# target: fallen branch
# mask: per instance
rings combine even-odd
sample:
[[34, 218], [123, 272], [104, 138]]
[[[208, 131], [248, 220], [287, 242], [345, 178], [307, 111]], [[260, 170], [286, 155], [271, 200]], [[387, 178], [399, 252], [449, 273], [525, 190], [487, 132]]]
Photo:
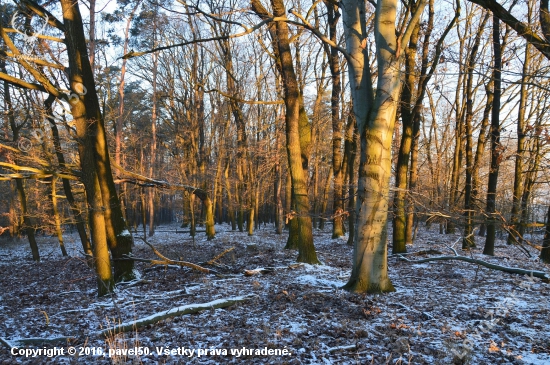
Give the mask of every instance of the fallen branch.
[[235, 248], [236, 247], [232, 247], [223, 251], [223, 252], [216, 256], [205, 264], [211, 265], [213, 264], [222, 257], [226, 254], [234, 250]]
[[443, 254], [440, 251], [432, 249], [427, 249], [429, 250], [423, 250], [415, 252], [404, 253], [398, 254], [392, 254], [388, 256], [391, 257], [395, 257], [403, 255], [403, 256], [407, 255], [408, 256], [418, 256], [432, 254]]
[[152, 265], [165, 265], [163, 266], [175, 265], [179, 267], [189, 267], [193, 269], [201, 272], [206, 273], [215, 272], [212, 270], [189, 262], [172, 260], [167, 258], [163, 258], [162, 260], [150, 259], [139, 258], [127, 255], [123, 255], [121, 259], [114, 259], [117, 260], [122, 260], [120, 261], [130, 260], [140, 262], [148, 263]]
[[252, 270], [244, 270], [244, 275], [247, 276], [252, 276], [260, 274], [265, 274], [272, 273], [274, 270], [274, 268], [267, 267], [269, 268], [260, 268]]
[[355, 350], [356, 349], [356, 345], [354, 343], [353, 345], [341, 346], [329, 348], [328, 347], [327, 352], [331, 353], [341, 351], [351, 350]]
[[22, 347], [32, 345], [38, 346], [44, 344], [53, 344], [66, 343], [70, 341], [76, 340], [76, 337], [68, 336], [60, 336], [62, 337], [42, 338], [21, 338], [9, 340], [5, 338], [0, 338], [0, 343], [1, 343], [10, 348], [18, 347]]
[[399, 255], [399, 258], [405, 261], [410, 262], [416, 264], [424, 263], [433, 261], [437, 261], [458, 260], [476, 264], [492, 269], [505, 272], [517, 274], [537, 277], [546, 280], [550, 280], [550, 277], [547, 273], [540, 271], [527, 270], [525, 269], [508, 267], [492, 264], [488, 262], [464, 256], [457, 255], [455, 256], [440, 256], [417, 260], [412, 260], [408, 259], [403, 256]]
[[115, 334], [132, 331], [134, 331], [139, 328], [147, 325], [156, 323], [162, 320], [188, 314], [194, 314], [205, 310], [212, 309], [225, 308], [233, 305], [254, 298], [253, 294], [252, 295], [244, 296], [215, 300], [207, 303], [186, 305], [170, 309], [170, 310], [159, 312], [149, 316], [133, 321], [122, 323], [114, 327], [103, 330], [98, 333], [100, 335], [109, 336]]
[[275, 270], [282, 269], [294, 269], [303, 265], [299, 263], [297, 264], [292, 264], [287, 266], [273, 267], [258, 268], [251, 270], [244, 270], [244, 275], [247, 276], [253, 276], [259, 274], [266, 274], [274, 272]]
[[189, 267], [202, 272], [207, 273], [213, 270], [208, 269], [196, 264], [188, 262], [182, 261], [173, 260], [166, 257], [162, 254], [152, 245], [146, 241], [147, 240], [142, 239], [144, 243], [148, 245], [153, 251], [156, 255], [162, 259], [162, 261], [156, 260], [151, 260], [150, 264], [165, 265], [175, 265]]

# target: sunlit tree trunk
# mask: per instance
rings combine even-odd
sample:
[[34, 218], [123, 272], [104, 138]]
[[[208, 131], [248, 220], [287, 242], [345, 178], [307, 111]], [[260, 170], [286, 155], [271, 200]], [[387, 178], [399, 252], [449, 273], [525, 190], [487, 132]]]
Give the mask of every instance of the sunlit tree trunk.
[[51, 195], [52, 207], [56, 232], [61, 251], [63, 256], [68, 256], [64, 243], [61, 227], [61, 220], [58, 209], [57, 198], [56, 188], [57, 184], [57, 177], [53, 176], [51, 182]]
[[[65, 178], [62, 178], [62, 183], [66, 199], [69, 204], [70, 208], [75, 220], [75, 223], [81, 242], [84, 251], [87, 256], [87, 261], [89, 266], [93, 266], [93, 253], [92, 246], [88, 238], [86, 230], [85, 218], [80, 207], [75, 200], [69, 180]], [[65, 168], [66, 166], [65, 158], [61, 148], [61, 142], [57, 126], [52, 114], [52, 106], [55, 98], [52, 94], [45, 100], [44, 105], [46, 118], [49, 122], [52, 133], [52, 139], [56, 156], [60, 166]]]
[[[489, 13], [486, 12], [476, 33], [473, 45], [467, 60], [466, 69], [466, 82], [464, 92], [464, 97], [466, 100], [466, 111], [464, 127], [466, 146], [465, 150], [466, 156], [466, 175], [464, 197], [464, 216], [465, 220], [464, 229], [464, 236], [462, 244], [462, 249], [467, 250], [475, 246], [475, 237], [473, 233], [473, 220], [475, 209], [473, 191], [474, 159], [473, 148], [473, 101], [474, 95], [473, 84], [475, 64], [485, 25], [489, 18]], [[494, 112], [494, 101], [493, 103], [493, 114]]]
[[378, 0], [375, 17], [375, 39], [377, 48], [378, 80], [375, 99], [373, 97], [368, 56], [364, 43], [367, 37], [363, 2], [350, 0], [342, 2], [343, 18], [347, 50], [350, 55], [348, 63], [354, 110], [360, 136], [361, 150], [358, 187], [356, 235], [353, 256], [353, 266], [351, 276], [344, 289], [357, 292], [384, 292], [395, 291], [387, 273], [387, 217], [389, 205], [389, 184], [391, 173], [391, 147], [394, 126], [401, 87], [401, 68], [402, 52], [401, 45], [408, 43], [412, 30], [419, 18], [425, 4], [421, 4], [408, 23], [407, 30], [398, 42], [395, 25], [397, 8], [397, 0]]
[[520, 220], [521, 210], [521, 196], [523, 188], [523, 181], [524, 177], [523, 170], [523, 161], [525, 153], [526, 135], [525, 127], [526, 121], [525, 115], [527, 98], [527, 86], [529, 66], [531, 59], [531, 53], [529, 43], [526, 43], [525, 47], [525, 51], [519, 96], [518, 118], [516, 130], [517, 132], [517, 150], [515, 158], [514, 180], [513, 191], [513, 199], [510, 223], [514, 229], [509, 234], [507, 242], [511, 244], [516, 242], [516, 238], [513, 231], [518, 229], [518, 224]]
[[[297, 261], [315, 264], [319, 264], [313, 243], [312, 222], [309, 210], [309, 201], [307, 185], [307, 178], [304, 173], [303, 154], [300, 143], [302, 132], [300, 107], [302, 109], [301, 96], [293, 64], [290, 46], [288, 25], [283, 22], [277, 22], [276, 27], [278, 52], [281, 62], [281, 76], [283, 81], [284, 99], [286, 109], [285, 116], [288, 162], [292, 185], [292, 196], [296, 213], [295, 221], [298, 239], [298, 248], [299, 252]], [[286, 10], [282, 0], [272, 0], [273, 11], [274, 15], [280, 17], [285, 16]]]
[[[80, 148], [82, 171], [83, 176], [87, 175], [85, 184], [91, 193], [90, 214], [94, 218], [93, 229], [100, 229], [99, 218], [103, 216], [104, 220], [105, 237], [114, 260], [114, 280], [119, 281], [129, 280], [135, 277], [133, 260], [119, 260], [123, 255], [130, 254], [133, 241], [125, 223], [112, 174], [104, 124], [96, 92], [94, 78], [87, 53], [82, 20], [79, 10], [71, 0], [61, 0], [64, 23], [66, 28], [67, 48], [70, 70], [69, 74], [72, 89], [81, 93], [79, 98], [72, 104], [71, 111], [77, 127], [77, 133], [80, 140]], [[94, 250], [102, 250], [102, 242], [97, 245], [91, 237], [94, 244]], [[86, 93], [82, 96], [82, 84], [86, 89]], [[105, 288], [112, 289], [106, 282]]]
[[411, 151], [413, 135], [413, 112], [410, 107], [413, 101], [415, 92], [416, 76], [417, 73], [415, 69], [416, 64], [417, 46], [420, 28], [418, 24], [414, 29], [409, 43], [405, 51], [405, 79], [403, 89], [401, 96], [401, 108], [402, 132], [401, 141], [398, 154], [395, 177], [395, 189], [393, 204], [393, 210], [394, 212], [392, 225], [393, 231], [393, 242], [392, 253], [406, 253], [406, 210], [405, 201], [407, 193], [409, 166], [409, 160]]

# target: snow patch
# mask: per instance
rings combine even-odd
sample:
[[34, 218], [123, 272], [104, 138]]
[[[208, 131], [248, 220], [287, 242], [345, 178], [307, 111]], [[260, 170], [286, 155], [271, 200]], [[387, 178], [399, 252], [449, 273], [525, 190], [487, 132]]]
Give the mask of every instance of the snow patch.
[[131, 234], [128, 229], [126, 229], [119, 234], [117, 235], [120, 237], [131, 237]]
[[339, 288], [345, 285], [345, 283], [340, 281], [333, 281], [316, 277], [312, 275], [302, 275], [297, 277], [296, 278], [296, 282], [300, 284], [308, 284], [314, 286], [327, 286], [337, 288]]

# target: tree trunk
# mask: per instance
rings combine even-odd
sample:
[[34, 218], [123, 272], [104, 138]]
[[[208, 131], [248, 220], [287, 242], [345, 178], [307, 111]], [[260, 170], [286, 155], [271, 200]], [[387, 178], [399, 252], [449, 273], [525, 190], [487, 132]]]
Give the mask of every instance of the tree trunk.
[[515, 157], [514, 182], [513, 189], [513, 198], [510, 222], [513, 228], [510, 232], [508, 238], [508, 244], [516, 243], [516, 238], [513, 232], [518, 230], [518, 224], [520, 220], [521, 212], [521, 198], [523, 187], [523, 180], [524, 176], [523, 169], [523, 161], [525, 153], [526, 136], [525, 125], [525, 113], [527, 98], [527, 86], [529, 66], [531, 59], [531, 55], [529, 43], [526, 43], [525, 52], [519, 96], [519, 105], [517, 127], [517, 151]]
[[[93, 250], [86, 231], [85, 218], [82, 213], [82, 209], [80, 208], [75, 200], [70, 183], [68, 179], [63, 178], [62, 181], [64, 192], [72, 213], [74, 217], [76, 226], [84, 252], [88, 257], [87, 261], [89, 266], [92, 267], [93, 263]], [[44, 101], [44, 106], [46, 114], [46, 117], [50, 124], [50, 128], [52, 132], [52, 138], [56, 156], [60, 166], [64, 168], [66, 167], [65, 158], [62, 152], [61, 145], [61, 141], [55, 120], [52, 115], [52, 106], [55, 98], [52, 94]]]
[[[344, 289], [357, 292], [387, 292], [395, 290], [387, 274], [387, 221], [389, 193], [389, 184], [391, 173], [391, 149], [393, 132], [401, 86], [401, 67], [402, 51], [398, 45], [395, 25], [397, 4], [397, 0], [378, 0], [375, 19], [375, 38], [377, 47], [378, 79], [375, 99], [373, 100], [367, 49], [362, 42], [367, 39], [363, 3], [359, 1], [345, 0], [342, 4], [346, 44], [350, 56], [348, 64], [355, 117], [357, 121], [361, 144], [361, 153], [359, 171], [357, 210], [357, 227], [353, 256], [353, 266], [351, 276]], [[423, 9], [422, 3], [409, 21], [407, 29], [415, 26]], [[401, 44], [407, 44], [411, 33], [407, 31], [404, 37], [400, 39]]]
[[[22, 179], [16, 179], [16, 189], [20, 200], [22, 219], [30, 246], [32, 255], [34, 261], [40, 261], [39, 249], [38, 248], [35, 237], [35, 229], [29, 216], [28, 217], [27, 204], [27, 200]], [[9, 85], [5, 80], [4, 85], [4, 96], [5, 110], [7, 110], [7, 116], [13, 135], [13, 140], [18, 142], [19, 136], [19, 131], [21, 127], [16, 125], [13, 105], [11, 99], [11, 94], [9, 89]], [[2, 72], [6, 72], [5, 61], [0, 60], [0, 68]]]
[[[465, 219], [464, 230], [464, 236], [462, 246], [463, 251], [475, 247], [475, 236], [473, 233], [473, 219], [475, 210], [474, 201], [473, 181], [474, 171], [473, 136], [473, 101], [474, 93], [473, 89], [474, 69], [480, 44], [486, 23], [490, 14], [486, 12], [476, 33], [474, 43], [467, 60], [466, 69], [467, 74], [464, 95], [466, 102], [465, 128], [466, 150], [466, 176], [464, 198], [464, 215]], [[493, 114], [494, 112], [494, 101], [493, 103]]]
[[402, 94], [401, 95], [401, 104], [402, 136], [397, 160], [395, 178], [395, 190], [393, 202], [393, 242], [392, 253], [406, 253], [406, 211], [405, 200], [407, 196], [407, 192], [409, 167], [409, 159], [412, 145], [414, 117], [410, 106], [413, 101], [413, 95], [415, 90], [416, 76], [416, 52], [420, 28], [417, 24], [413, 31], [410, 42], [405, 52], [405, 80]]
[[[101, 209], [103, 214], [94, 211], [91, 215], [97, 219], [102, 216], [104, 220], [105, 235], [113, 258], [120, 258], [124, 255], [130, 254], [133, 241], [124, 220], [112, 174], [103, 118], [95, 88], [94, 78], [87, 53], [82, 20], [79, 10], [71, 0], [61, 0], [64, 22], [66, 28], [67, 50], [69, 58], [71, 88], [79, 94], [72, 106], [71, 111], [77, 127], [77, 133], [81, 143], [80, 147], [82, 170], [83, 176], [87, 175], [86, 190], [91, 192], [92, 199], [89, 206], [92, 210]], [[118, 261], [114, 262], [114, 280], [119, 281], [129, 280], [135, 277], [133, 261]], [[96, 245], [94, 241], [94, 248], [99, 249], [103, 244]], [[93, 229], [100, 229], [96, 221]]]
[[280, 133], [276, 132], [276, 160], [274, 182], [274, 196], [275, 214], [275, 218], [276, 234], [283, 234], [283, 227], [284, 215], [281, 192], [282, 194], [282, 170], [278, 150], [279, 152], [279, 134]]
[[333, 167], [331, 166], [326, 180], [323, 192], [323, 197], [322, 197], [320, 213], [319, 228], [321, 230], [323, 230], [327, 219], [324, 217], [327, 209], [328, 201], [330, 186], [331, 179], [333, 175]]
[[[297, 216], [292, 220], [296, 221], [299, 244], [297, 261], [313, 264], [319, 264], [313, 243], [312, 222], [309, 212], [309, 201], [307, 185], [307, 178], [304, 173], [302, 157], [304, 153], [301, 148], [300, 140], [304, 132], [300, 122], [301, 116], [300, 109], [304, 107], [300, 103], [301, 97], [291, 55], [288, 25], [284, 22], [276, 22], [278, 50], [281, 62], [282, 75], [284, 93], [287, 146], [288, 162], [292, 183], [292, 194], [295, 204], [295, 209]], [[272, 0], [274, 16], [282, 17], [287, 14], [282, 0]]]
[[345, 151], [348, 155], [348, 183], [349, 187], [348, 194], [348, 219], [349, 231], [347, 245], [352, 246], [354, 245], [356, 216], [355, 207], [356, 203], [355, 194], [355, 185], [356, 177], [355, 175], [356, 167], [357, 143], [358, 137], [356, 121], [355, 121], [353, 113], [349, 113], [345, 141]]
[[[326, 52], [329, 60], [332, 84], [331, 99], [332, 141], [332, 168], [334, 176], [333, 193], [333, 215], [334, 213], [332, 240], [344, 235], [344, 231], [342, 214], [343, 210], [343, 193], [342, 186], [344, 178], [344, 173], [342, 164], [343, 156], [342, 152], [343, 126], [343, 120], [340, 116], [340, 95], [341, 91], [340, 60], [337, 49], [330, 46], [330, 52]], [[337, 26], [340, 15], [336, 5], [326, 2], [329, 30], [329, 34], [331, 41], [337, 44]]]
[[235, 215], [233, 208], [234, 204], [232, 197], [231, 188], [231, 184], [229, 178], [229, 159], [227, 159], [227, 160], [224, 171], [224, 177], [227, 196], [227, 204], [228, 214], [231, 225], [232, 232], [233, 231], [237, 230]]
[[550, 264], [550, 206], [549, 204], [547, 215], [547, 219], [545, 231], [545, 234], [542, 246], [540, 257], [542, 261], [548, 264]]
[[[157, 116], [157, 81], [158, 59], [158, 53], [153, 53], [153, 61], [152, 100], [151, 123], [151, 140], [149, 162], [149, 175], [150, 177], [154, 176], [154, 169], [156, 162], [157, 138], [156, 134]], [[155, 232], [155, 189], [149, 189], [148, 194], [149, 229], [149, 237], [153, 236]], [[156, 44], [155, 34], [157, 29], [153, 29], [154, 44]]]
[[486, 212], [488, 216], [486, 240], [483, 253], [486, 255], [494, 255], [494, 247], [496, 231], [496, 200], [499, 166], [501, 161], [500, 138], [500, 118], [501, 96], [501, 81], [502, 59], [502, 53], [500, 41], [500, 23], [498, 18], [493, 15], [493, 41], [494, 63], [493, 75], [494, 93], [491, 122], [491, 162], [488, 181]]
[[30, 245], [32, 256], [34, 261], [40, 261], [39, 249], [38, 248], [35, 236], [35, 228], [33, 223], [28, 213], [26, 193], [25, 193], [23, 181], [22, 179], [16, 179], [16, 186], [20, 201], [22, 218], [25, 233], [26, 233]]
[[54, 176], [51, 181], [51, 195], [52, 207], [54, 218], [56, 232], [58, 239], [61, 251], [63, 256], [68, 256], [64, 243], [61, 227], [61, 220], [58, 209], [57, 203], [57, 199], [56, 188], [57, 178]]

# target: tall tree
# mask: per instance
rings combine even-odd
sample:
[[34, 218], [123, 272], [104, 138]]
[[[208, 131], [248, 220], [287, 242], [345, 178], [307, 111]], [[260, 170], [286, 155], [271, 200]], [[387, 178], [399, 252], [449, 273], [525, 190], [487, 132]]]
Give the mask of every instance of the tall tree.
[[[291, 180], [293, 205], [296, 216], [292, 219], [287, 246], [293, 246], [296, 241], [298, 248], [298, 261], [316, 264], [318, 263], [313, 242], [312, 221], [309, 210], [309, 202], [306, 173], [308, 164], [309, 154], [305, 147], [310, 142], [311, 132], [303, 104], [303, 98], [300, 91], [292, 57], [288, 25], [284, 22], [278, 21], [275, 26], [270, 28], [274, 50], [276, 54], [277, 62], [283, 85], [285, 108], [286, 143], [289, 169]], [[286, 16], [286, 10], [282, 0], [272, 0], [273, 16], [282, 18]], [[269, 14], [258, 0], [251, 0], [252, 8], [262, 19], [269, 18]]]
[[343, 20], [348, 58], [348, 66], [352, 99], [361, 142], [357, 206], [357, 227], [353, 256], [353, 266], [351, 276], [344, 288], [351, 291], [366, 292], [386, 292], [395, 290], [387, 274], [387, 248], [386, 243], [389, 184], [391, 172], [391, 143], [401, 87], [401, 79], [403, 55], [403, 45], [408, 44], [412, 33], [419, 20], [426, 3], [422, 1], [400, 32], [396, 28], [397, 0], [379, 0], [376, 5], [374, 34], [378, 71], [376, 94], [373, 93], [367, 47], [366, 21], [364, 3], [357, 0], [346, 0], [342, 2]]
[[496, 198], [499, 168], [500, 163], [502, 159], [501, 155], [502, 153], [500, 142], [500, 119], [501, 97], [502, 52], [500, 38], [500, 23], [499, 18], [493, 15], [493, 30], [492, 37], [494, 66], [493, 64], [493, 78], [494, 91], [491, 120], [491, 158], [487, 192], [487, 199], [486, 212], [488, 216], [486, 240], [483, 253], [487, 255], [494, 255], [494, 245], [496, 233], [496, 224], [494, 216], [496, 212]]

